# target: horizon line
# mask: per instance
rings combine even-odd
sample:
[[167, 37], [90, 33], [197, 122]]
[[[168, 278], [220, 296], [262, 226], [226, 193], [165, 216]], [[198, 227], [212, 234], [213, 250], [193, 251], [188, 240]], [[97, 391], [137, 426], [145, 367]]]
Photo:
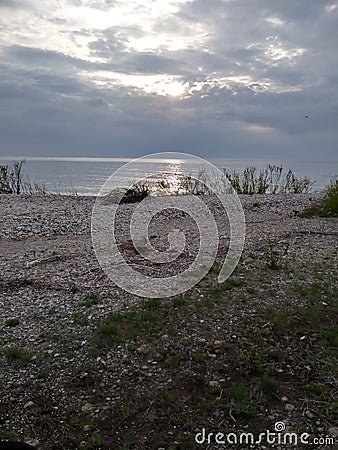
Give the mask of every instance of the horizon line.
[[[42, 156], [14, 156], [0, 155], [0, 160], [13, 160], [15, 161], [19, 160], [32, 161], [54, 161], [85, 162], [130, 162], [138, 159], [142, 162], [157, 162], [162, 161], [167, 162], [169, 158], [159, 158], [133, 157], [100, 157], [64, 156], [60, 157]], [[302, 163], [308, 162], [313, 163], [338, 163], [338, 160], [330, 160], [306, 159], [302, 160], [298, 159], [296, 160], [281, 158], [271, 158], [271, 161]], [[209, 161], [218, 160], [223, 160], [236, 161], [240, 160], [247, 161], [269, 161], [269, 159], [260, 157], [259, 158], [249, 157], [233, 158], [235, 157], [218, 157], [207, 158], [202, 156], [201, 158]], [[193, 159], [180, 159], [181, 162], [193, 161]], [[175, 152], [162, 152], [165, 153], [177, 153]]]

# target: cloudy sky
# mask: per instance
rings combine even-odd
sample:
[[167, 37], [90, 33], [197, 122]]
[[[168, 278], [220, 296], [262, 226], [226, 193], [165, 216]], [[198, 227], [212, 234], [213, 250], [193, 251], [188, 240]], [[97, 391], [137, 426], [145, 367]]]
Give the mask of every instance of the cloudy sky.
[[0, 155], [19, 156], [86, 156], [134, 157], [160, 151], [182, 151], [205, 157], [235, 157], [337, 160], [338, 142], [338, 0], [42, 0], [0, 0]]

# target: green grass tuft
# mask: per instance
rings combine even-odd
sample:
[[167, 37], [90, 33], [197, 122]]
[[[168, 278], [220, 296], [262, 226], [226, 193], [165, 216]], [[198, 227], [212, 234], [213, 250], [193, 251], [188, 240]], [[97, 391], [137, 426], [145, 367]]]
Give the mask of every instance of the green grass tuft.
[[8, 327], [14, 327], [18, 325], [19, 325], [20, 322], [19, 319], [15, 318], [11, 319], [9, 319], [5, 322], [5, 326]]
[[32, 356], [28, 353], [17, 347], [11, 347], [3, 349], [3, 353], [8, 359], [13, 360], [17, 360], [22, 362], [26, 362], [30, 361], [31, 357]]

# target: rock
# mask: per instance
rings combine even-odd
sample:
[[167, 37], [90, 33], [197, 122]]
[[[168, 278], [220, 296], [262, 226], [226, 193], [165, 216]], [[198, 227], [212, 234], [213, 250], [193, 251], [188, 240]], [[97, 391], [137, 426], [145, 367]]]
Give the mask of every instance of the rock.
[[148, 344], [143, 344], [136, 349], [137, 353], [142, 354], [149, 353], [150, 349], [151, 351], [151, 346]]
[[333, 437], [338, 438], [338, 427], [330, 427], [328, 430], [329, 434]]
[[218, 386], [219, 384], [219, 382], [215, 380], [211, 380], [213, 381], [209, 381], [209, 386], [214, 387]]
[[30, 408], [33, 406], [34, 406], [34, 402], [32, 401], [28, 401], [30, 402], [27, 402], [24, 406], [25, 409]]
[[85, 432], [89, 432], [91, 428], [90, 425], [86, 425], [83, 427], [83, 431]]
[[38, 448], [40, 443], [39, 440], [35, 439], [27, 441], [26, 440], [26, 444], [30, 445], [35, 448]]
[[292, 412], [295, 408], [295, 406], [289, 403], [286, 403], [285, 406], [285, 410], [289, 412]]
[[90, 412], [93, 408], [92, 404], [90, 403], [86, 403], [82, 406], [81, 411], [86, 413]]

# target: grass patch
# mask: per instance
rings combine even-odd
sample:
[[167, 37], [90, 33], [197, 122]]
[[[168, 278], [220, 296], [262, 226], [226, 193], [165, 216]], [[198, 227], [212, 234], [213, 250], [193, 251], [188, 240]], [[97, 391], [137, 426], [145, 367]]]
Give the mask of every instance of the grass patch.
[[136, 337], [138, 334], [145, 333], [149, 336], [154, 332], [159, 330], [160, 321], [165, 317], [164, 313], [165, 309], [161, 306], [155, 306], [150, 301], [146, 307], [137, 310], [124, 312], [117, 312], [111, 313], [98, 325], [97, 330], [99, 336], [101, 336], [106, 343], [116, 343]]
[[231, 407], [234, 416], [238, 418], [246, 419], [254, 417], [256, 406], [256, 402], [253, 398], [253, 396], [247, 383], [241, 382], [237, 383], [234, 383], [230, 388], [229, 394]]
[[269, 245], [267, 252], [265, 253], [266, 263], [269, 268], [273, 270], [277, 270], [283, 268], [283, 263], [285, 258], [288, 253], [288, 251], [289, 247], [287, 243], [279, 243], [275, 240], [269, 240], [268, 246]]
[[100, 300], [100, 296], [98, 294], [94, 293], [89, 293], [86, 298], [84, 302], [80, 305], [83, 306], [89, 307], [99, 304]]
[[11, 347], [3, 349], [3, 354], [10, 360], [15, 360], [20, 361], [24, 363], [26, 363], [31, 360], [31, 355], [25, 351], [17, 347]]
[[12, 318], [14, 319], [9, 319], [5, 322], [5, 326], [8, 327], [14, 327], [19, 325], [20, 324], [20, 320], [16, 318]]
[[73, 319], [74, 323], [79, 324], [77, 325], [85, 326], [89, 324], [89, 320], [87, 315], [76, 312], [73, 315]]
[[173, 354], [175, 355], [170, 355], [165, 361], [165, 365], [170, 368], [177, 366], [180, 360], [181, 356], [180, 354]]
[[186, 300], [182, 297], [175, 297], [172, 301], [172, 307], [174, 308], [178, 308], [182, 307], [186, 305]]
[[69, 288], [71, 293], [74, 294], [78, 292], [78, 288], [76, 284], [71, 284]]
[[260, 386], [262, 390], [265, 394], [276, 394], [278, 391], [280, 384], [277, 379], [272, 376], [271, 376], [269, 372], [265, 372], [263, 376], [260, 381]]
[[241, 279], [229, 279], [222, 283], [212, 284], [208, 289], [208, 294], [213, 298], [219, 298], [226, 292], [231, 290], [236, 287], [240, 287], [246, 284], [245, 280]]

